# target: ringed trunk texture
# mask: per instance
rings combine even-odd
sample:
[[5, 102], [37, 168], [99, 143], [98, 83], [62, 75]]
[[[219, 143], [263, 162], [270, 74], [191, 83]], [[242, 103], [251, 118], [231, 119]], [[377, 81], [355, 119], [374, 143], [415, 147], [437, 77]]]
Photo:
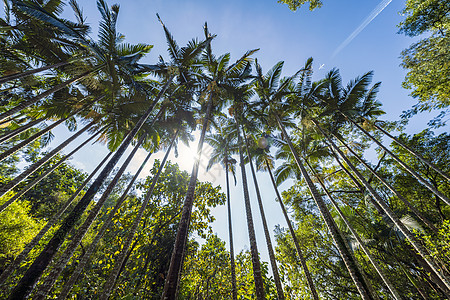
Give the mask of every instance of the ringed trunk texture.
[[163, 291], [162, 300], [175, 300], [177, 295], [180, 275], [181, 272], [188, 235], [189, 226], [194, 199], [194, 195], [197, 179], [201, 155], [206, 132], [212, 112], [213, 104], [213, 95], [210, 94], [205, 115], [205, 119], [203, 123], [201, 135], [198, 144], [197, 153], [191, 175], [183, 207], [181, 218], [178, 227], [173, 251]]
[[173, 74], [165, 84], [146, 112], [139, 120], [134, 128], [127, 136], [111, 159], [96, 179], [71, 213], [64, 221], [59, 229], [41, 253], [29, 268], [20, 282], [15, 287], [9, 299], [20, 299], [25, 298], [30, 294], [38, 280], [46, 268], [53, 258], [60, 246], [64, 241], [66, 235], [79, 219], [99, 189], [121, 157], [146, 120], [147, 120], [156, 104], [160, 99], [174, 78]]
[[71, 258], [73, 254], [79, 245], [100, 211], [103, 205], [106, 201], [122, 175], [125, 171], [137, 151], [144, 141], [146, 136], [147, 135], [143, 134], [124, 162], [121, 167], [96, 204], [92, 209], [84, 222], [76, 231], [72, 238], [70, 243], [60, 257], [59, 260], [54, 262], [53, 268], [38, 288], [36, 294], [32, 299], [45, 299], [47, 295]]
[[262, 200], [259, 187], [254, 168], [251, 155], [248, 146], [248, 141], [245, 132], [243, 132], [244, 136], [246, 150], [251, 170], [256, 192], [259, 208], [265, 236], [267, 246], [273, 274], [278, 298], [280, 300], [285, 300], [283, 289], [281, 283], [272, 244], [268, 227], [263, 206]]
[[349, 229], [352, 234], [356, 239], [364, 252], [375, 269], [379, 275], [390, 291], [395, 300], [403, 300], [399, 294], [393, 285], [387, 277], [368, 249], [366, 247], [364, 243], [359, 235], [352, 226], [338, 206], [334, 199], [329, 192], [324, 183], [312, 167], [312, 166], [308, 165], [314, 174], [319, 183], [341, 218]]
[[28, 123], [12, 131], [7, 133], [0, 137], [0, 143], [3, 143], [15, 137], [21, 133], [28, 130], [29, 129], [36, 125], [45, 120], [45, 118], [41, 118], [36, 120], [35, 120]]
[[255, 284], [255, 288], [256, 296], [257, 300], [264, 300], [265, 298], [264, 283], [262, 277], [262, 273], [261, 266], [259, 258], [259, 254], [256, 241], [256, 236], [255, 232], [248, 189], [247, 179], [246, 175], [244, 158], [243, 154], [241, 137], [240, 132], [240, 125], [235, 117], [236, 122], [238, 138], [240, 162], [240, 166], [241, 170], [244, 199], [246, 213], [247, 225], [249, 234], [250, 248], [252, 259], [253, 275]]
[[284, 203], [277, 187], [271, 168], [266, 158], [265, 162], [275, 191], [278, 199], [285, 219], [287, 224], [295, 246], [298, 255], [300, 260], [301, 265], [304, 271], [307, 281], [309, 287], [314, 300], [319, 300], [318, 294], [310, 272], [307, 266], [306, 260], [301, 249], [295, 232], [286, 210]]
[[75, 77], [55, 86], [52, 88], [36, 96], [29, 100], [24, 101], [15, 107], [1, 114], [0, 115], [0, 122], [7, 118], [24, 109], [36, 103], [44, 98], [49, 96], [54, 93], [76, 82], [85, 78], [97, 70], [98, 68], [88, 71]]
[[102, 160], [96, 168], [75, 192], [63, 206], [47, 223], [33, 239], [31, 242], [26, 245], [24, 249], [7, 268], [0, 276], [0, 288], [5, 281], [20, 264], [27, 256], [35, 246], [39, 243], [42, 238], [48, 231], [51, 228], [60, 220], [60, 218], [75, 199], [98, 171], [104, 163], [108, 160], [112, 153], [113, 152], [109, 152], [107, 156]]
[[131, 253], [130, 247], [144, 213], [153, 194], [154, 189], [159, 179], [161, 173], [164, 167], [167, 160], [169, 154], [178, 134], [178, 130], [175, 134], [156, 174], [141, 206], [138, 212], [133, 221], [133, 223], [126, 240], [124, 244], [122, 245], [122, 249], [117, 258], [113, 268], [104, 285], [102, 293], [100, 297], [101, 300], [105, 300], [109, 298], [118, 279], [121, 271], [125, 266], [127, 258]]
[[1, 77], [0, 80], [0, 84], [6, 83], [6, 82], [26, 77], [43, 71], [55, 68], [57, 68], [68, 64], [72, 61], [65, 61], [67, 62], [62, 62], [51, 65], [33, 69], [22, 72], [9, 75]]
[[[30, 166], [24, 171], [14, 179], [0, 188], [0, 196], [4, 195], [33, 173], [45, 163], [51, 159], [55, 155], [75, 139], [90, 128], [94, 123], [92, 122], [77, 132], [65, 141], [38, 161]], [[3, 203], [0, 207], [0, 213], [12, 203], [11, 199]]]
[[61, 292], [58, 296], [58, 299], [62, 300], [66, 299], [70, 292], [73, 286], [76, 282], [86, 266], [89, 262], [92, 255], [95, 251], [98, 243], [102, 238], [105, 233], [111, 225], [114, 217], [117, 212], [123, 203], [127, 198], [128, 193], [134, 184], [142, 170], [148, 161], [152, 153], [149, 153], [144, 160], [132, 179], [111, 212], [110, 211], [107, 218], [86, 251], [81, 258], [76, 268], [67, 282], [65, 283]]
[[226, 179], [227, 199], [227, 203], [228, 225], [229, 238], [230, 248], [230, 265], [231, 269], [232, 291], [232, 300], [237, 300], [237, 288], [235, 268], [234, 249], [233, 239], [232, 226], [231, 204], [230, 197], [230, 188], [228, 168], [228, 152], [226, 148], [225, 150], [225, 160]]
[[275, 115], [279, 127], [285, 137], [292, 154], [299, 168], [302, 175], [305, 180], [312, 195], [326, 224], [342, 258], [351, 277], [356, 286], [359, 293], [363, 299], [375, 299], [370, 293], [370, 290], [364, 280], [363, 274], [360, 273], [357, 264], [354, 260], [346, 245], [346, 243], [343, 239], [325, 203], [312, 181], [295, 150], [295, 149], [278, 115]]
[[448, 205], [450, 205], [450, 199], [444, 195], [435, 188], [431, 183], [426, 180], [405, 163], [402, 160], [389, 150], [379, 141], [357, 123], [343, 113], [341, 112], [342, 115], [371, 139], [380, 147], [387, 153], [398, 163], [409, 173], [426, 187], [433, 193]]
[[433, 261], [429, 259], [426, 249], [422, 246], [415, 236], [411, 233], [375, 190], [371, 186], [365, 179], [363, 176], [350, 161], [335, 144], [331, 138], [325, 132], [316, 120], [312, 119], [314, 123], [321, 132], [327, 139], [330, 144], [335, 150], [344, 160], [353, 172], [373, 197], [371, 198], [381, 206], [385, 213], [396, 226], [400, 231], [408, 240], [412, 246], [426, 262], [430, 268], [432, 272], [439, 278], [440, 282], [440, 287], [449, 297], [450, 284], [446, 277], [439, 271], [440, 269]]
[[333, 134], [333, 136], [341, 142], [352, 154], [357, 160], [361, 163], [382, 183], [410, 209], [428, 228], [435, 233], [438, 233], [438, 230], [431, 221], [430, 221], [419, 211], [406, 199], [390, 184], [383, 178], [372, 168], [359, 156], [358, 156], [354, 150], [345, 143], [342, 139], [337, 136]]
[[386, 135], [393, 140], [399, 145], [409, 152], [416, 158], [427, 165], [443, 177], [448, 181], [450, 182], [450, 176], [437, 167], [436, 165], [432, 163], [427, 160], [420, 154], [403, 143], [397, 138], [389, 133], [389, 132], [385, 130], [374, 122], [371, 122], [365, 118], [362, 118], [366, 121]]

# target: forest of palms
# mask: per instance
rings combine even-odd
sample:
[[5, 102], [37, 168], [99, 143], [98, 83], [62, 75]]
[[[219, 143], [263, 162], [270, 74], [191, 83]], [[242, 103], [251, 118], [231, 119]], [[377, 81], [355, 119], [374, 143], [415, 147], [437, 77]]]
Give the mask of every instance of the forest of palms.
[[[402, 52], [403, 66], [408, 72], [404, 83], [417, 103], [397, 121], [383, 121], [384, 109], [376, 97], [382, 84], [372, 82], [373, 71], [356, 75], [349, 83], [343, 82], [339, 70], [331, 69], [324, 78], [315, 79], [312, 58], [306, 58], [295, 74], [283, 75], [284, 61], [263, 71], [256, 48], [240, 53], [214, 53], [215, 35], [205, 22], [203, 35], [180, 46], [165, 21], [156, 15], [167, 42], [167, 52], [151, 65], [140, 62], [154, 45], [128, 43], [117, 27], [120, 6], [96, 0], [99, 14], [98, 37], [93, 39], [82, 8], [75, 0], [5, 0], [0, 24], [0, 299], [8, 299], [315, 299], [450, 299], [450, 134], [435, 134], [433, 130], [445, 126], [445, 111], [420, 132], [411, 135], [404, 131], [408, 118], [433, 109], [445, 109], [450, 103], [450, 0], [407, 0], [399, 32], [411, 36], [427, 36]], [[70, 162], [72, 155], [95, 144], [104, 145], [104, 154], [95, 164], [94, 171], [87, 173]], [[168, 159], [171, 152], [178, 154], [181, 143], [194, 145], [197, 153], [190, 174]], [[207, 159], [207, 170], [218, 164], [225, 170], [226, 186], [198, 180], [200, 165]], [[229, 236], [223, 240], [213, 231], [214, 208], [226, 206]], [[263, 207], [273, 200], [284, 217], [274, 229], [267, 224], [273, 214]], [[234, 249], [233, 230], [247, 231], [249, 249]], [[236, 228], [231, 204], [245, 206], [245, 228]], [[284, 1], [293, 10], [308, 2], [311, 9], [320, 8], [322, 1]], [[269, 178], [276, 198], [265, 197], [266, 188], [257, 180], [263, 176]], [[230, 199], [237, 180], [242, 186], [239, 199]], [[63, 127], [68, 133], [60, 144], [54, 137]], [[208, 158], [201, 157], [207, 143], [213, 149]], [[263, 226], [264, 237], [256, 239], [255, 228]], [[261, 260], [261, 249], [267, 250], [268, 261]], [[69, 10], [75, 16], [69, 20], [61, 16]], [[140, 166], [134, 173], [127, 170], [131, 164]], [[152, 159], [157, 152], [163, 152], [163, 159]], [[145, 158], [136, 154], [144, 149]]]

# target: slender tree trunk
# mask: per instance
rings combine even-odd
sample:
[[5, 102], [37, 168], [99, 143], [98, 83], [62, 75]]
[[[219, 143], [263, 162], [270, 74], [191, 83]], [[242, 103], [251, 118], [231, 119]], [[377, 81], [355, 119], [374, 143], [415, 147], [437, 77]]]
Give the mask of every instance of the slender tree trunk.
[[306, 279], [312, 295], [314, 300], [320, 300], [316, 289], [310, 272], [307, 266], [306, 260], [301, 249], [295, 232], [291, 222], [280, 194], [277, 186], [271, 169], [266, 158], [265, 163], [268, 171], [275, 191], [281, 207], [284, 216], [294, 243], [296, 250], [300, 260], [301, 265], [305, 273]]
[[332, 203], [334, 207], [348, 228], [359, 244], [373, 266], [379, 275], [390, 291], [393, 296], [395, 300], [401, 300], [401, 297], [393, 285], [384, 273], [384, 272], [378, 264], [370, 252], [366, 247], [360, 236], [352, 226], [343, 213], [334, 199], [329, 192], [324, 183], [311, 165], [307, 162], [308, 165], [311, 170], [329, 199]]
[[21, 133], [31, 128], [36, 125], [45, 120], [45, 118], [42, 118], [35, 120], [28, 123], [12, 131], [5, 134], [0, 137], [0, 143], [3, 143], [15, 137]]
[[233, 239], [232, 224], [231, 206], [230, 195], [230, 186], [229, 182], [228, 163], [228, 150], [226, 147], [225, 152], [225, 164], [226, 178], [227, 200], [228, 225], [229, 238], [230, 248], [230, 267], [231, 271], [232, 289], [232, 300], [237, 300], [237, 291], [236, 274], [235, 270], [234, 249]]
[[337, 139], [351, 152], [353, 156], [367, 168], [370, 172], [398, 198], [425, 224], [429, 229], [435, 233], [438, 233], [438, 230], [431, 221], [430, 221], [419, 211], [406, 199], [390, 184], [385, 180], [359, 156], [358, 156], [354, 150], [345, 143], [342, 139], [337, 136], [333, 134], [333, 136]]
[[371, 122], [367, 119], [363, 117], [363, 119], [386, 135], [393, 140], [399, 145], [409, 152], [416, 158], [427, 165], [443, 177], [448, 181], [450, 182], [450, 176], [444, 172], [440, 169], [434, 164], [425, 159], [422, 155], [417, 152], [400, 141], [399, 139], [392, 135], [374, 122]]
[[67, 117], [59, 120], [48, 126], [44, 129], [36, 133], [27, 139], [14, 146], [10, 148], [6, 151], [0, 154], [0, 162], [7, 158], [11, 155], [18, 151], [32, 142], [46, 133], [50, 131], [57, 126], [69, 118], [70, 116]]
[[84, 73], [57, 85], [50, 89], [36, 96], [29, 100], [24, 101], [15, 107], [1, 114], [0, 115], [0, 121], [1, 121], [30, 106], [36, 103], [42, 99], [49, 96], [54, 93], [76, 82], [85, 78], [99, 69], [99, 66], [93, 70]]
[[32, 298], [36, 300], [44, 300], [61, 273], [62, 272], [85, 235], [94, 221], [106, 201], [122, 175], [125, 171], [137, 151], [144, 141], [146, 136], [144, 133], [126, 159], [117, 173], [91, 211], [84, 222], [76, 231], [69, 244], [59, 259], [53, 263], [53, 269], [51, 269], [49, 273], [37, 290], [36, 295]]
[[256, 300], [265, 300], [264, 282], [263, 282], [261, 266], [259, 258], [259, 254], [256, 241], [256, 237], [253, 220], [250, 201], [246, 174], [245, 167], [245, 163], [243, 154], [241, 137], [240, 132], [240, 126], [235, 116], [237, 130], [241, 172], [245, 206], [246, 214], [250, 245], [250, 249], [252, 260], [253, 274], [255, 286]]
[[9, 201], [13, 202], [15, 201], [30, 190], [31, 189], [37, 184], [45, 178], [56, 169], [69, 158], [83, 147], [99, 134], [102, 132], [100, 131], [99, 131], [93, 135], [73, 150], [68, 154], [63, 157], [40, 176], [23, 188], [12, 197]]
[[188, 237], [188, 231], [194, 199], [194, 195], [197, 179], [199, 167], [206, 131], [212, 114], [213, 102], [213, 94], [211, 91], [208, 101], [207, 108], [200, 138], [198, 144], [197, 153], [191, 175], [183, 207], [182, 215], [179, 223], [176, 237], [169, 268], [166, 279], [162, 296], [162, 300], [175, 300], [177, 296], [180, 275], [186, 246]]
[[104, 222], [102, 226], [96, 235], [94, 239], [86, 251], [86, 253], [81, 257], [79, 262], [76, 268], [67, 282], [65, 283], [61, 292], [58, 296], [58, 299], [62, 300], [66, 299], [71, 290], [73, 286], [76, 282], [86, 266], [89, 262], [92, 255], [95, 251], [98, 243], [100, 241], [107, 230], [111, 225], [114, 217], [117, 212], [123, 203], [127, 198], [129, 190], [131, 189], [150, 157], [152, 153], [148, 153], [148, 154], [137, 171], [125, 190], [116, 204], [112, 211], [110, 211], [107, 218]]
[[18, 79], [41, 72], [47, 70], [60, 67], [68, 64], [72, 61], [65, 61], [67, 62], [62, 62], [51, 65], [33, 69], [22, 72], [9, 75], [1, 77], [0, 80], [0, 84], [6, 83], [6, 82]]
[[283, 290], [280, 279], [272, 244], [268, 227], [263, 206], [262, 200], [258, 183], [255, 170], [253, 164], [251, 155], [249, 150], [249, 146], [245, 131], [243, 131], [245, 146], [251, 170], [256, 192], [259, 208], [265, 236], [267, 246], [273, 274], [275, 284], [277, 292], [278, 299], [283, 300], [285, 299]]
[[[0, 188], [0, 196], [2, 196], [19, 184], [20, 182], [24, 180], [33, 173], [40, 167], [54, 156], [75, 139], [91, 127], [94, 123], [92, 122], [77, 132], [61, 144], [38, 161], [30, 166], [23, 172], [14, 179]], [[0, 212], [1, 212], [10, 205], [10, 204], [14, 202], [10, 199], [4, 203], [0, 206]]]
[[371, 139], [380, 147], [387, 153], [398, 163], [409, 173], [420, 182], [425, 186], [433, 193], [441, 199], [448, 205], [450, 205], [450, 199], [437, 190], [434, 186], [413, 170], [397, 156], [389, 150], [379, 141], [357, 123], [343, 113], [341, 112], [342, 115]]
[[53, 258], [60, 246], [64, 241], [65, 237], [69, 231], [79, 219], [107, 177], [121, 157], [131, 142], [150, 115], [154, 107], [167, 89], [175, 76], [171, 75], [149, 108], [139, 120], [131, 132], [126, 137], [119, 148], [85, 194], [71, 213], [66, 218], [59, 229], [41, 253], [29, 268], [20, 282], [15, 287], [9, 299], [17, 299], [26, 298], [31, 292], [40, 277]]
[[109, 298], [116, 282], [123, 265], [129, 249], [138, 228], [143, 215], [151, 198], [153, 194], [154, 189], [159, 179], [159, 177], [164, 167], [169, 154], [172, 147], [177, 137], [179, 129], [177, 130], [168, 148], [155, 177], [153, 178], [152, 183], [138, 212], [133, 221], [133, 223], [126, 240], [122, 247], [121, 251], [117, 258], [113, 268], [107, 279], [103, 288], [103, 291], [100, 297], [101, 300], [105, 300]]
[[51, 218], [47, 223], [33, 239], [30, 243], [27, 244], [23, 250], [0, 276], [0, 288], [4, 282], [21, 263], [27, 256], [35, 246], [39, 243], [42, 238], [48, 231], [51, 228], [58, 222], [63, 214], [85, 187], [102, 166], [109, 158], [113, 152], [109, 152], [107, 156], [102, 160], [96, 168], [75, 192], [57, 213], [51, 217]]
[[331, 138], [325, 132], [316, 120], [312, 119], [313, 122], [321, 132], [327, 139], [329, 143], [342, 158], [357, 177], [373, 197], [371, 198], [381, 206], [383, 210], [390, 219], [396, 226], [400, 231], [408, 240], [414, 248], [419, 254], [426, 262], [430, 268], [433, 273], [438, 277], [443, 287], [450, 289], [450, 284], [445, 276], [439, 271], [440, 269], [428, 256], [426, 249], [422, 246], [415, 236], [409, 231], [396, 215], [379, 195], [371, 186], [365, 179], [363, 176], [350, 161], [335, 144]]
[[277, 115], [275, 115], [279, 127], [285, 137], [292, 154], [299, 168], [302, 175], [306, 182], [311, 193], [328, 228], [349, 273], [356, 286], [359, 293], [363, 299], [375, 299], [370, 293], [369, 288], [365, 282], [363, 276], [359, 271], [357, 265], [347, 247], [345, 242], [342, 237], [324, 201], [317, 190], [305, 168], [301, 162], [299, 157], [281, 121]]

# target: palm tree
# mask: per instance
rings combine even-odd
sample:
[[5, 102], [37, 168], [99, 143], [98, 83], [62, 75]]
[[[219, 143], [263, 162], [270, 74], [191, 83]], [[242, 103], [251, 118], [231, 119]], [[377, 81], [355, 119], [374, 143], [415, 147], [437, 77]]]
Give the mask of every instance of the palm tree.
[[215, 127], [216, 133], [208, 135], [206, 138], [206, 142], [214, 148], [207, 166], [207, 170], [209, 170], [213, 164], [220, 162], [224, 167], [226, 174], [227, 207], [228, 221], [228, 227], [230, 250], [230, 265], [231, 271], [232, 293], [232, 299], [237, 300], [237, 290], [236, 277], [234, 253], [233, 238], [232, 224], [231, 207], [230, 194], [229, 171], [233, 174], [236, 185], [235, 166], [236, 161], [230, 154], [236, 146], [233, 144], [233, 140], [229, 131], [231, 123], [226, 120], [220, 120], [219, 124]]
[[408, 240], [414, 248], [425, 261], [432, 271], [439, 279], [443, 289], [444, 293], [448, 293], [450, 290], [450, 283], [440, 271], [441, 268], [435, 264], [432, 260], [428, 259], [428, 255], [426, 250], [413, 234], [408, 229], [401, 221], [375, 190], [371, 186], [364, 177], [337, 146], [316, 120], [312, 118], [313, 122], [319, 130], [326, 138], [331, 146], [345, 162], [372, 196], [372, 198], [383, 210], [388, 217], [397, 227], [400, 231]]
[[[221, 100], [221, 95], [227, 86], [233, 86], [237, 83], [242, 82], [248, 75], [247, 66], [251, 55], [258, 50], [249, 51], [245, 54], [233, 64], [228, 66], [230, 54], [228, 53], [217, 58], [212, 54], [210, 44], [208, 44], [202, 59], [202, 63], [205, 69], [205, 73], [199, 78], [201, 86], [203, 89], [200, 99], [207, 99], [205, 104], [206, 108], [201, 131], [200, 137], [197, 148], [197, 153], [191, 175], [180, 221], [178, 228], [173, 252], [164, 288], [162, 299], [175, 299], [177, 294], [179, 279], [188, 233], [189, 223], [193, 205], [195, 189], [204, 140], [209, 123], [213, 115], [213, 109], [220, 112]], [[213, 37], [209, 32], [205, 23], [205, 35], [206, 39]]]
[[109, 213], [107, 218], [93, 240], [84, 254], [80, 259], [80, 260], [68, 281], [65, 283], [61, 292], [58, 296], [59, 299], [66, 299], [71, 290], [73, 286], [76, 282], [90, 260], [92, 255], [96, 249], [98, 243], [102, 238], [105, 233], [111, 225], [114, 217], [117, 212], [126, 199], [127, 199], [128, 193], [133, 186], [139, 175], [151, 156], [152, 152], [149, 152], [130, 182], [129, 183], [114, 207]]
[[276, 288], [277, 292], [278, 299], [285, 299], [278, 270], [271, 240], [264, 211], [263, 205], [255, 171], [252, 160], [251, 152], [250, 152], [248, 139], [244, 130], [244, 139], [247, 156], [255, 186], [256, 193], [260, 212], [261, 217], [263, 225], [264, 232], [270, 260], [273, 274]]
[[372, 265], [388, 288], [393, 296], [395, 300], [400, 300], [402, 299], [398, 292], [395, 288], [391, 282], [387, 277], [370, 252], [366, 247], [360, 236], [349, 222], [328, 190], [325, 185], [322, 179], [311, 164], [306, 160], [305, 160], [308, 166], [313, 173], [322, 188], [325, 192], [330, 201], [332, 202], [333, 206], [350, 231], [357, 241], [371, 263]]
[[262, 136], [259, 142], [257, 143], [259, 148], [256, 151], [254, 156], [256, 161], [257, 169], [264, 170], [268, 171], [275, 192], [282, 211], [290, 233], [292, 238], [302, 267], [305, 273], [308, 285], [314, 300], [320, 300], [314, 283], [311, 274], [307, 265], [305, 257], [299, 243], [298, 239], [291, 221], [288, 214], [282, 198], [279, 191], [277, 182], [272, 171], [273, 165], [273, 158], [269, 152], [269, 143], [267, 139], [266, 140], [267, 135], [265, 133], [263, 138]]
[[103, 293], [101, 294], [100, 299], [108, 299], [118, 278], [123, 265], [127, 256], [128, 251], [131, 245], [143, 215], [151, 197], [162, 170], [165, 164], [171, 149], [178, 135], [179, 130], [177, 130], [168, 148], [159, 168], [157, 173], [153, 179], [152, 183], [139, 210], [134, 219], [132, 226], [129, 231], [128, 237], [122, 247], [122, 249], [117, 258], [113, 269], [107, 279], [103, 289]]
[[[323, 199], [318, 191], [300, 159], [279, 115], [283, 108], [286, 113], [288, 106], [282, 106], [281, 100], [287, 93], [287, 88], [300, 71], [293, 76], [287, 79], [278, 87], [283, 63], [281, 62], [277, 64], [264, 76], [260, 66], [256, 63], [257, 75], [257, 80], [255, 83], [255, 88], [258, 94], [261, 107], [261, 111], [267, 111], [268, 116], [275, 119], [274, 121], [282, 133], [283, 137], [287, 143], [296, 164], [309, 189], [329, 230], [347, 269], [356, 286], [358, 291], [363, 299], [373, 299], [368, 286], [364, 280], [363, 276], [359, 270], [355, 261], [340, 233]], [[308, 70], [309, 60], [306, 65], [308, 66], [301, 70], [304, 72]]]
[[0, 137], [0, 143], [4, 143], [22, 133], [45, 120], [45, 118], [39, 118], [35, 120], [33, 120], [22, 126], [6, 133]]
[[67, 209], [90, 181], [112, 154], [114, 152], [109, 152], [104, 158], [84, 181], [81, 185], [75, 192], [66, 202], [57, 213], [55, 213], [47, 223], [33, 239], [33, 240], [26, 245], [24, 249], [14, 260], [3, 272], [0, 277], [0, 287], [5, 281], [21, 263], [33, 249], [40, 241], [48, 231], [51, 228], [59, 221], [61, 217]]

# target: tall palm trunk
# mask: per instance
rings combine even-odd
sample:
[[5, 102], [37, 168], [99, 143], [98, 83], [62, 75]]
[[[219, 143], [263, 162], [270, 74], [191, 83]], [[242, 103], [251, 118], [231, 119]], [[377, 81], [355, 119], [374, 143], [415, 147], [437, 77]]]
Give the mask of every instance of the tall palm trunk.
[[194, 194], [197, 181], [200, 160], [202, 153], [203, 145], [208, 124], [212, 114], [213, 102], [213, 94], [211, 91], [208, 101], [207, 108], [197, 149], [197, 153], [191, 175], [183, 207], [181, 218], [178, 227], [177, 233], [170, 263], [164, 287], [162, 298], [164, 300], [175, 300], [177, 295], [179, 281], [184, 255], [188, 237], [188, 231], [194, 199]]
[[278, 115], [275, 115], [279, 127], [285, 137], [291, 152], [310, 191], [314, 199], [335, 243], [347, 269], [352, 279], [356, 286], [359, 293], [363, 299], [375, 299], [370, 293], [369, 286], [365, 283], [363, 276], [360, 272], [358, 267], [347, 247], [345, 242], [342, 237], [324, 201], [317, 190], [301, 161]]
[[0, 143], [3, 143], [15, 137], [21, 133], [31, 128], [36, 125], [45, 120], [45, 118], [42, 118], [35, 120], [28, 123], [16, 129], [5, 134], [0, 137]]
[[125, 242], [122, 246], [122, 249], [116, 260], [113, 269], [109, 275], [103, 288], [103, 291], [100, 297], [101, 300], [105, 300], [109, 298], [116, 282], [118, 278], [120, 272], [124, 266], [126, 257], [129, 256], [128, 251], [129, 250], [143, 215], [147, 207], [156, 185], [159, 179], [161, 173], [164, 167], [169, 154], [178, 134], [178, 130], [177, 130], [168, 148], [155, 177], [153, 178], [152, 183], [138, 212], [134, 219], [130, 230], [127, 238]]
[[97, 216], [106, 201], [122, 175], [128, 166], [137, 151], [144, 141], [146, 136], [144, 133], [130, 153], [113, 179], [107, 187], [105, 191], [97, 202], [95, 206], [90, 210], [89, 214], [84, 222], [76, 231], [76, 232], [72, 238], [70, 243], [58, 260], [53, 263], [53, 267], [43, 282], [38, 288], [34, 299], [45, 299], [48, 293], [49, 293], [55, 282], [69, 261]]
[[6, 82], [22, 78], [47, 70], [60, 67], [68, 64], [72, 61], [68, 61], [62, 62], [51, 65], [33, 69], [22, 72], [0, 77], [0, 84], [6, 83]]
[[245, 163], [243, 154], [242, 143], [240, 132], [240, 126], [238, 121], [236, 117], [235, 118], [237, 130], [241, 172], [245, 206], [247, 223], [250, 245], [250, 249], [252, 260], [253, 275], [254, 279], [256, 298], [258, 300], [264, 300], [265, 298], [264, 283], [262, 277], [262, 273], [261, 266], [259, 258], [259, 254], [256, 241], [256, 236], [255, 232], [248, 189], [247, 178], [245, 168]]
[[148, 153], [148, 154], [142, 163], [132, 179], [112, 210], [109, 213], [107, 218], [91, 243], [86, 251], [81, 258], [76, 268], [67, 282], [65, 283], [61, 292], [58, 296], [58, 299], [62, 300], [66, 299], [71, 290], [73, 286], [76, 282], [84, 269], [90, 260], [90, 258], [95, 251], [97, 247], [98, 242], [100, 241], [107, 230], [111, 226], [114, 217], [119, 209], [123, 203], [127, 198], [129, 190], [131, 189], [141, 172], [144, 167], [148, 161], [152, 153]]
[[[87, 125], [82, 129], [77, 132], [46, 155], [38, 161], [30, 166], [24, 171], [19, 175], [11, 181], [0, 188], [0, 196], [2, 196], [12, 189], [29, 176], [45, 163], [48, 161], [65, 147], [71, 142], [82, 134], [91, 127], [95, 123], [91, 122], [91, 123]], [[0, 212], [1, 212], [10, 205], [14, 201], [8, 200], [0, 206]]]
[[352, 154], [356, 159], [360, 162], [384, 185], [398, 198], [426, 225], [429, 229], [435, 233], [438, 233], [438, 230], [431, 221], [430, 221], [419, 211], [405, 198], [390, 184], [383, 178], [371, 167], [350, 147], [339, 137], [336, 135], [332, 134], [335, 138], [341, 142]]
[[45, 129], [41, 130], [33, 135], [27, 139], [14, 146], [10, 148], [6, 151], [0, 154], [0, 162], [7, 158], [11, 155], [18, 151], [32, 142], [46, 133], [51, 131], [54, 128], [65, 121], [70, 117], [76, 113], [76, 112], [69, 116], [61, 119], [46, 127]]
[[360, 236], [349, 222], [329, 192], [324, 183], [311, 165], [307, 162], [309, 167], [318, 181], [327, 196], [332, 203], [334, 207], [348, 228], [359, 244], [363, 251], [366, 255], [376, 271], [379, 275], [390, 291], [393, 296], [395, 300], [402, 300], [398, 292], [390, 281], [386, 276], [384, 272], [378, 264], [370, 252], [366, 247]]
[[95, 169], [84, 181], [81, 185], [75, 192], [66, 202], [60, 209], [57, 213], [54, 214], [51, 218], [35, 237], [34, 237], [32, 241], [26, 245], [24, 249], [7, 268], [0, 276], [0, 288], [4, 282], [21, 263], [27, 256], [35, 246], [39, 243], [42, 238], [48, 231], [51, 228], [58, 222], [63, 214], [85, 187], [102, 166], [109, 158], [113, 152], [109, 152], [105, 157], [98, 165]]
[[15, 201], [27, 192], [50, 174], [69, 158], [74, 154], [77, 152], [93, 139], [99, 134], [102, 132], [98, 130], [98, 132], [89, 137], [88, 139], [78, 146], [68, 154], [63, 157], [56, 163], [47, 170], [41, 175], [33, 181], [29, 183], [26, 187], [23, 188], [12, 197], [9, 201], [13, 202]]
[[379, 141], [363, 128], [357, 123], [353, 120], [341, 112], [342, 115], [372, 140], [387, 153], [398, 163], [409, 173], [426, 187], [433, 193], [448, 205], [450, 205], [450, 199], [444, 195], [440, 192], [435, 187], [416, 172], [398, 157], [393, 153], [389, 150]]
[[376, 128], [393, 140], [399, 145], [403, 148], [409, 152], [416, 158], [427, 165], [443, 177], [448, 181], [450, 182], [450, 176], [441, 170], [435, 165], [427, 160], [420, 154], [403, 143], [397, 138], [381, 127], [376, 124], [375, 122], [371, 122], [367, 119], [363, 117], [363, 119]]
[[444, 275], [440, 272], [440, 268], [429, 258], [426, 250], [417, 239], [407, 228], [390, 208], [386, 203], [380, 196], [371, 186], [365, 179], [364, 177], [356, 168], [344, 154], [335, 144], [328, 134], [324, 130], [315, 119], [312, 119], [313, 122], [320, 131], [327, 139], [329, 143], [334, 149], [342, 158], [364, 186], [369, 192], [372, 196], [372, 199], [380, 205], [385, 213], [389, 218], [396, 226], [400, 231], [408, 240], [414, 248], [425, 261], [430, 268], [433, 273], [439, 278], [440, 282], [440, 287], [443, 291], [449, 295], [448, 291], [450, 290], [450, 283]]
[[15, 287], [12, 294], [10, 295], [10, 299], [19, 299], [27, 297], [31, 292], [33, 288], [59, 248], [64, 241], [65, 237], [69, 231], [79, 219], [109, 174], [117, 163], [136, 135], [150, 115], [155, 105], [160, 99], [170, 84], [173, 80], [175, 76], [171, 75], [146, 112], [138, 121], [133, 129], [125, 138], [119, 148], [105, 167], [73, 210], [63, 222], [60, 228], [49, 242], [45, 248], [29, 268], [20, 282]]
[[279, 300], [283, 300], [285, 299], [277, 266], [272, 244], [268, 227], [263, 206], [262, 200], [258, 183], [255, 170], [253, 164], [251, 155], [249, 150], [249, 146], [245, 131], [243, 131], [245, 146], [254, 183], [258, 202], [261, 218], [263, 225], [264, 232], [270, 260], [278, 298]]
[[228, 169], [229, 171], [228, 154], [228, 147], [225, 150], [225, 163], [226, 179], [227, 201], [228, 226], [229, 239], [230, 249], [230, 263], [232, 286], [232, 300], [237, 300], [237, 291], [236, 274], [235, 270], [234, 247], [233, 239], [232, 224], [231, 205], [230, 196], [230, 191], [229, 174]]
[[286, 210], [284, 203], [280, 194], [277, 186], [271, 169], [267, 158], [265, 161], [266, 167], [268, 171], [275, 191], [281, 207], [285, 220], [287, 224], [295, 246], [298, 255], [300, 260], [301, 265], [305, 273], [306, 279], [312, 295], [314, 300], [319, 300], [318, 294], [310, 272], [307, 265], [306, 260], [301, 249], [295, 232]]
[[87, 77], [98, 70], [101, 66], [90, 71], [84, 72], [84, 73], [57, 85], [50, 89], [26, 101], [21, 102], [20, 104], [13, 108], [1, 114], [0, 115], [0, 121], [1, 121], [30, 106], [36, 103], [42, 99], [49, 96], [54, 93], [74, 83]]

